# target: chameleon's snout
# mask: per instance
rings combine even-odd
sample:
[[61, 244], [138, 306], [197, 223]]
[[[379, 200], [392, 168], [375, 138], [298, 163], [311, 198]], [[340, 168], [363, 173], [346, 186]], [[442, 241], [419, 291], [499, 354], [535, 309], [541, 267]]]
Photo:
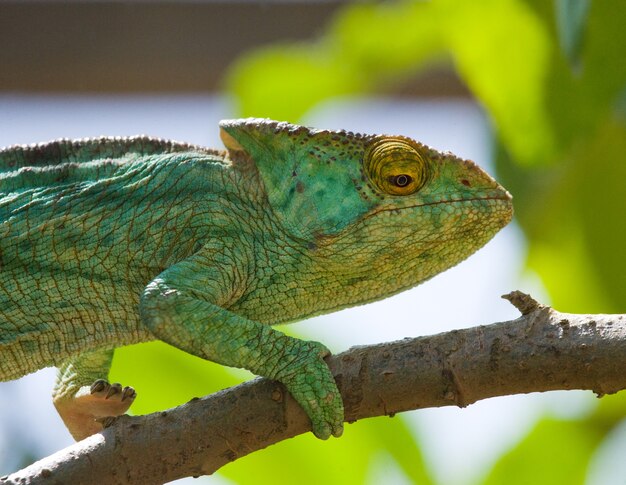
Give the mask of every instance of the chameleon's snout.
[[458, 163], [454, 165], [455, 169], [455, 177], [458, 189], [465, 199], [483, 199], [493, 201], [493, 211], [496, 216], [502, 223], [500, 227], [502, 227], [510, 221], [513, 215], [513, 210], [512, 195], [492, 177], [480, 167], [472, 161], [455, 159]]
[[512, 203], [513, 198], [511, 194], [503, 187], [499, 186], [502, 196], [499, 200], [501, 201], [501, 207], [500, 212], [502, 220], [502, 227], [508, 224], [512, 219], [514, 212], [513, 201]]

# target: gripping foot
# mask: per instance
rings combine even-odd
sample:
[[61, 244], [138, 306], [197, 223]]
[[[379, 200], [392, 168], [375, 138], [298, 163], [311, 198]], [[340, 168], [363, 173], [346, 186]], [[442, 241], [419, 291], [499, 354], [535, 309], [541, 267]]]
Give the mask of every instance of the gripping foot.
[[137, 394], [133, 388], [116, 383], [111, 384], [103, 379], [98, 379], [90, 386], [82, 386], [73, 397], [65, 397], [55, 400], [54, 404], [73, 437], [78, 441], [102, 430], [101, 418], [124, 415], [134, 400]]

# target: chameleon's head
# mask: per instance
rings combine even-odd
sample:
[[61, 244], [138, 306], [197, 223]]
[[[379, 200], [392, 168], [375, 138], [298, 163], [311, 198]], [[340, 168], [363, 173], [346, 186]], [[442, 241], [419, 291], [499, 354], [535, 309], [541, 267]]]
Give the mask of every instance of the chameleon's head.
[[[482, 246], [510, 221], [513, 212], [510, 194], [473, 162], [460, 159], [449, 153], [441, 153], [406, 137], [378, 135], [364, 135], [341, 131], [315, 130], [286, 123], [257, 119], [223, 121], [220, 125], [223, 140], [232, 158], [244, 157], [254, 162], [264, 183], [272, 209], [290, 236], [305, 241], [310, 250], [324, 260], [324, 265], [332, 271], [345, 274], [351, 285], [363, 285], [366, 300], [382, 297], [381, 292], [392, 293], [414, 285], [458, 263]], [[372, 282], [387, 278], [387, 290], [372, 288]]]

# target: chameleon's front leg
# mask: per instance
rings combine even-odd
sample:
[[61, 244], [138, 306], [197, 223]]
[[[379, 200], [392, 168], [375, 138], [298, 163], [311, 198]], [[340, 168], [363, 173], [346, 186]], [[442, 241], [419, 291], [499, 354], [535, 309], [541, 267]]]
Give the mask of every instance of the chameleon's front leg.
[[59, 367], [57, 380], [53, 393], [53, 401], [57, 410], [71, 434], [78, 441], [102, 430], [104, 426], [95, 419], [106, 417], [123, 415], [134, 401], [136, 394], [131, 387], [123, 387], [119, 384], [110, 384], [106, 381], [112, 360], [114, 349], [86, 353], [65, 362]]
[[343, 405], [333, 377], [323, 358], [329, 351], [320, 343], [301, 340], [286, 336], [267, 325], [252, 321], [227, 310], [216, 304], [224, 293], [211, 288], [228, 286], [225, 273], [217, 275], [198, 265], [197, 261], [187, 260], [166, 270], [148, 285], [141, 299], [140, 310], [142, 322], [150, 329], [157, 338], [200, 357], [229, 366], [246, 368], [256, 374], [275, 379], [283, 383], [311, 419], [313, 432], [318, 438], [326, 439], [331, 435], [340, 436], [343, 430]]

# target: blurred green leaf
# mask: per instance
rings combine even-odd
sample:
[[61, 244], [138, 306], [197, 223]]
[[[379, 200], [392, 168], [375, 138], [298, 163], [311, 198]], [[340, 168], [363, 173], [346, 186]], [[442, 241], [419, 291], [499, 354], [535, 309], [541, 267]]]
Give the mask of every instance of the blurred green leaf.
[[382, 448], [389, 454], [404, 473], [413, 483], [424, 485], [434, 484], [417, 441], [402, 416], [397, 416], [393, 418], [383, 417], [360, 421], [358, 426], [363, 426], [364, 437], [369, 439], [372, 453]]
[[554, 151], [552, 129], [546, 116], [545, 97], [545, 82], [552, 46], [544, 23], [524, 2], [509, 0], [494, 0], [478, 2], [461, 2], [454, 0], [436, 1], [441, 11], [441, 28], [446, 30], [447, 45], [454, 57], [459, 72], [474, 94], [486, 107], [504, 144], [520, 164], [547, 163]]
[[244, 116], [269, 117], [282, 120], [295, 121], [321, 100], [338, 96], [367, 92], [398, 82], [398, 78], [412, 74], [425, 62], [435, 59], [442, 51], [442, 41], [435, 13], [429, 4], [418, 2], [396, 2], [379, 5], [360, 4], [341, 10], [329, 27], [325, 36], [318, 41], [289, 45], [279, 45], [262, 48], [245, 54], [234, 63], [225, 82], [239, 106], [239, 113]]
[[234, 371], [215, 363], [199, 358], [159, 341], [154, 341], [116, 349], [109, 379], [134, 387], [138, 395], [130, 410], [136, 414], [145, 414], [170, 408], [186, 402], [195, 397], [200, 397], [240, 383], [245, 376], [250, 374], [244, 371]]
[[419, 68], [439, 58], [443, 53], [444, 42], [443, 33], [439, 23], [438, 12], [426, 2], [384, 2], [386, 3], [354, 5], [341, 11], [329, 26], [325, 39], [329, 39], [328, 50], [344, 65], [349, 66], [362, 77], [369, 80], [368, 89], [375, 89], [397, 82], [397, 76], [405, 77], [413, 75]]
[[597, 400], [597, 406], [592, 414], [587, 418], [595, 426], [602, 429], [609, 430], [614, 428], [621, 423], [622, 423], [626, 415], [626, 393], [622, 392], [616, 394], [606, 395]]
[[501, 457], [488, 476], [482, 483], [486, 485], [545, 485], [569, 485], [584, 484], [587, 468], [593, 453], [605, 434], [604, 430], [600, 430], [590, 426], [585, 426], [576, 420], [570, 421], [545, 418], [538, 423], [526, 438], [513, 449]]
[[223, 468], [220, 474], [238, 483], [255, 483], [290, 484], [297, 480], [300, 485], [325, 483], [329, 485], [360, 484], [365, 483], [372, 464], [381, 453], [387, 454], [414, 484], [429, 485], [433, 483], [428, 472], [422, 456], [404, 420], [400, 418], [381, 417], [363, 420], [353, 425], [347, 425], [341, 439], [319, 440], [309, 433], [278, 444], [250, 455]]
[[268, 117], [283, 120], [295, 120], [310, 107], [324, 98], [361, 91], [363, 82], [348, 66], [343, 66], [338, 60], [328, 55], [328, 51], [320, 46], [307, 47], [295, 45], [272, 47], [252, 53], [242, 58], [233, 68], [229, 77], [230, 88], [239, 104], [239, 110], [243, 116]]
[[522, 440], [508, 452], [504, 453], [481, 484], [488, 485], [510, 484], [565, 485], [585, 483], [588, 469], [600, 445], [610, 432], [623, 422], [626, 408], [626, 392], [612, 395], [598, 399], [594, 410], [578, 419], [562, 420], [548, 417], [540, 420]]
[[626, 209], [624, 182], [626, 175], [626, 119], [619, 113], [626, 86], [626, 63], [619, 62], [626, 48], [626, 10], [611, 8], [603, 2], [593, 2], [587, 16], [587, 34], [581, 50], [581, 71], [574, 75], [560, 50], [554, 50], [547, 82], [548, 111], [559, 148], [550, 167], [525, 168], [505, 149], [500, 149], [496, 160], [502, 182], [514, 193], [517, 218], [529, 241], [528, 265], [540, 275], [556, 307], [573, 312], [622, 312], [626, 310], [626, 287], [623, 276], [626, 272], [625, 246], [622, 242], [626, 236], [626, 226], [622, 223]]

